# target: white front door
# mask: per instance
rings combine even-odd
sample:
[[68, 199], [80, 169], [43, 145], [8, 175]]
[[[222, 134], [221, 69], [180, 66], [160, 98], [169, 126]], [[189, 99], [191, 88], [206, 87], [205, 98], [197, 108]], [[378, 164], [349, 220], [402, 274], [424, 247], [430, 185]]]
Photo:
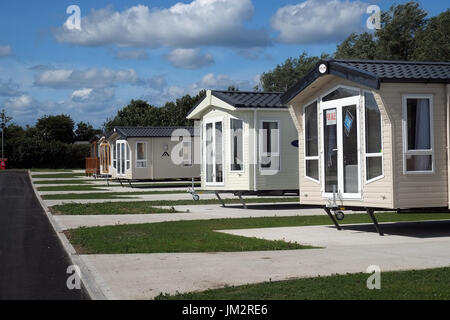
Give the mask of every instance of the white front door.
[[322, 110], [323, 146], [323, 164], [324, 180], [323, 185], [325, 197], [332, 197], [334, 191], [343, 199], [357, 199], [361, 197], [360, 160], [360, 151], [359, 108], [359, 97], [352, 97], [326, 102], [322, 102], [321, 106]]
[[205, 163], [206, 185], [223, 185], [224, 181], [223, 162], [223, 120], [211, 120], [211, 122], [206, 122], [205, 127]]
[[129, 150], [126, 141], [118, 141], [116, 142], [117, 162], [117, 175], [120, 176], [125, 176], [126, 174], [127, 166], [128, 161], [129, 163]]

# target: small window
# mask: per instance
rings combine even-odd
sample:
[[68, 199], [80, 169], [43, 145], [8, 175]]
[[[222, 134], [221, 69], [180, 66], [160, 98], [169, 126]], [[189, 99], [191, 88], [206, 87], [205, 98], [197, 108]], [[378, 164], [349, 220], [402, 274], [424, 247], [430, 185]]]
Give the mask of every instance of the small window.
[[280, 170], [279, 135], [279, 123], [276, 121], [262, 121], [262, 129], [260, 132], [260, 158], [261, 170], [274, 171], [278, 172]]
[[416, 172], [433, 172], [433, 144], [434, 138], [433, 133], [432, 110], [432, 97], [428, 95], [422, 95], [418, 96], [412, 95], [410, 96], [404, 96], [403, 103], [404, 139], [404, 167], [406, 173]]
[[351, 97], [355, 96], [359, 96], [360, 94], [358, 90], [351, 89], [343, 87], [339, 87], [339, 88], [328, 94], [321, 100], [324, 102], [339, 99]]
[[127, 142], [126, 149], [126, 170], [129, 170], [131, 165], [130, 149], [128, 144]]
[[136, 168], [146, 168], [147, 166], [147, 143], [143, 142], [137, 142], [136, 147]]
[[305, 163], [306, 177], [310, 178], [316, 181], [319, 181], [319, 160], [318, 137], [318, 121], [317, 104], [317, 100], [315, 102], [305, 107]]
[[230, 135], [231, 139], [230, 143], [231, 151], [231, 171], [243, 171], [243, 121], [236, 119], [230, 119]]
[[365, 109], [364, 108], [365, 116], [365, 149], [366, 171], [366, 181], [371, 181], [380, 177], [383, 176], [383, 161], [382, 138], [382, 125], [381, 114], [376, 101], [372, 93], [366, 92], [364, 93]]

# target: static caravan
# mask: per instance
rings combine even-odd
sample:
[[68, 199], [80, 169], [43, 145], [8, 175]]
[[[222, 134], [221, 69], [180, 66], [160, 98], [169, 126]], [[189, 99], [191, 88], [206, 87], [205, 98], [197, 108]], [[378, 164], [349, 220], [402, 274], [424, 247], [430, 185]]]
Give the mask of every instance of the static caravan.
[[450, 63], [383, 61], [325, 60], [320, 63], [280, 98], [288, 106], [298, 131], [299, 143], [300, 202], [304, 204], [323, 205], [333, 222], [340, 228], [329, 209], [333, 209], [338, 218], [343, 218], [340, 208], [359, 209], [367, 210], [379, 232], [378, 224], [373, 214], [374, 210], [399, 210], [426, 208], [449, 208], [449, 103]]
[[198, 103], [189, 113], [186, 118], [200, 120], [202, 129], [201, 142], [202, 149], [201, 164], [201, 185], [203, 190], [215, 192], [220, 200], [219, 193], [233, 193], [241, 198], [244, 194], [269, 195], [294, 194], [298, 195], [298, 161], [297, 132], [286, 105], [280, 102], [281, 93], [212, 91], [208, 90], [205, 98]]
[[107, 141], [105, 136], [103, 136], [99, 139], [98, 143], [99, 147], [99, 175], [104, 177], [107, 176], [107, 177], [111, 176], [111, 148], [109, 142]]
[[110, 149], [111, 155], [111, 159], [109, 171], [113, 179], [126, 180], [153, 180], [176, 179], [186, 179], [199, 178], [200, 174], [200, 169], [199, 165], [194, 163], [194, 143], [195, 131], [193, 127], [116, 127], [113, 132], [107, 139]]

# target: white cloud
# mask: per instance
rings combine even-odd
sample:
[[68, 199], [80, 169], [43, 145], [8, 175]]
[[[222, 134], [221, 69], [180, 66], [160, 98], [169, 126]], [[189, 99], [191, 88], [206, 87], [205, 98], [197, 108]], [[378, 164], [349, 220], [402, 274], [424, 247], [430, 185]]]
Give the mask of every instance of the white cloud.
[[4, 101], [4, 103], [3, 103], [7, 109], [23, 109], [31, 106], [33, 102], [33, 98], [30, 96], [25, 94], [20, 96], [11, 98]]
[[0, 45], [0, 57], [6, 57], [12, 55], [12, 49], [10, 45]]
[[243, 91], [248, 91], [252, 90], [254, 85], [248, 80], [236, 80], [232, 79], [227, 75], [214, 75], [213, 73], [209, 73], [204, 76], [201, 80], [194, 84], [194, 87], [200, 89], [209, 89], [226, 90], [228, 87], [233, 86]]
[[144, 49], [124, 50], [118, 50], [115, 54], [115, 58], [122, 60], [145, 60], [149, 59], [149, 57], [147, 53]]
[[71, 98], [72, 102], [81, 103], [93, 102], [95, 103], [109, 101], [114, 98], [115, 93], [112, 88], [83, 88], [85, 89], [76, 90], [72, 93]]
[[272, 18], [271, 23], [273, 28], [279, 32], [278, 41], [283, 43], [294, 44], [300, 44], [317, 43], [331, 41], [335, 41], [343, 39], [351, 33], [360, 31], [361, 27], [361, 17], [366, 12], [367, 5], [357, 1], [352, 2], [347, 0], [308, 0], [295, 5], [290, 5], [280, 8]]
[[134, 84], [138, 82], [138, 76], [135, 70], [131, 69], [127, 70], [116, 71], [109, 69], [92, 69], [84, 70], [62, 69], [54, 69], [50, 70], [44, 70], [39, 72], [35, 77], [34, 85], [55, 88], [101, 88], [113, 86], [119, 83], [125, 83]]
[[178, 68], [187, 69], [197, 69], [214, 64], [214, 60], [211, 54], [201, 54], [199, 49], [183, 49], [179, 48], [170, 52], [166, 57], [169, 62], [174, 66]]
[[55, 32], [56, 41], [85, 46], [98, 46], [114, 44], [120, 46], [149, 47], [153, 48], [162, 47], [189, 48], [207, 45], [239, 47], [258, 46], [266, 46], [269, 42], [268, 32], [262, 29], [256, 30], [247, 28], [243, 25], [253, 17], [254, 9], [251, 0], [195, 0], [190, 3], [178, 3], [167, 9], [153, 8], [143, 5], [137, 5], [120, 12], [114, 11], [109, 7], [93, 11], [88, 15], [82, 18], [81, 25], [81, 30], [70, 30], [65, 26], [58, 28]]

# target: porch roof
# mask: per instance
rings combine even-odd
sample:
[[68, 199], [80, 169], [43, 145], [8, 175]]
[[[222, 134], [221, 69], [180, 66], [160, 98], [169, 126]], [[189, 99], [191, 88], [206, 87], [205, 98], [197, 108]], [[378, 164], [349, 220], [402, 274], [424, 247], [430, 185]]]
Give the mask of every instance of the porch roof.
[[114, 133], [116, 133], [124, 139], [128, 138], [137, 137], [171, 137], [174, 131], [179, 129], [183, 129], [188, 131], [191, 136], [198, 136], [198, 130], [195, 130], [194, 127], [186, 126], [179, 126], [175, 127], [114, 127]]
[[[378, 90], [382, 82], [405, 82], [428, 83], [450, 83], [450, 63], [444, 62], [383, 61], [368, 60], [320, 60], [312, 70], [285, 93], [280, 97], [281, 103], [286, 104], [306, 88], [318, 78], [325, 75], [334, 75], [363, 85]], [[325, 70], [322, 65], [326, 66]]]

